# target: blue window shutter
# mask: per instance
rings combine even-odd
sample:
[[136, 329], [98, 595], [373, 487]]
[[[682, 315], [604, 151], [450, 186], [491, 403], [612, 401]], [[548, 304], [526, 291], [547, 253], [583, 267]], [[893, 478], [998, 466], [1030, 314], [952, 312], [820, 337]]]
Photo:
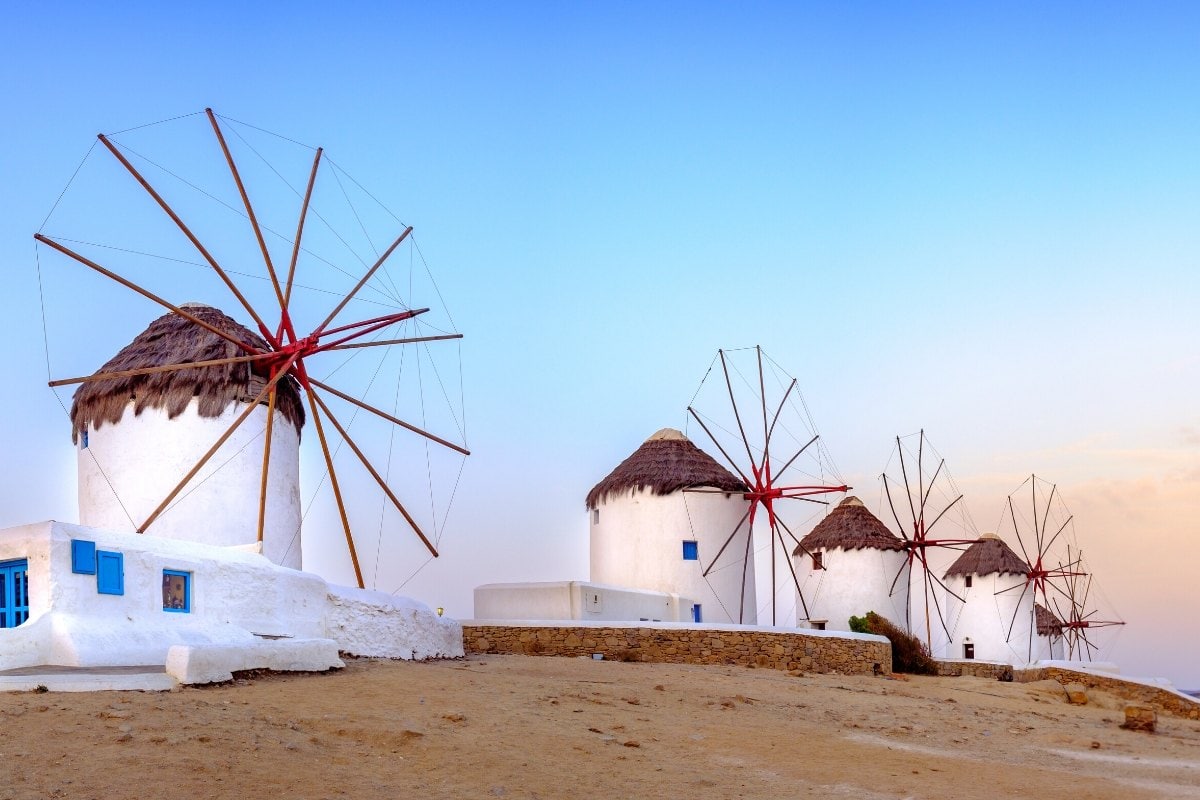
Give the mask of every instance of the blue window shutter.
[[684, 540], [682, 544], [684, 560], [698, 560], [698, 542], [693, 540]]
[[97, 550], [96, 554], [97, 558], [97, 589], [100, 594], [124, 595], [123, 566], [123, 553]]
[[71, 540], [72, 566], [72, 572], [78, 574], [85, 574], [89, 575], [96, 574], [96, 547], [94, 542], [85, 540]]
[[703, 621], [702, 616], [702, 608], [701, 604], [694, 604], [692, 607], [693, 622], [697, 623], [701, 623]]

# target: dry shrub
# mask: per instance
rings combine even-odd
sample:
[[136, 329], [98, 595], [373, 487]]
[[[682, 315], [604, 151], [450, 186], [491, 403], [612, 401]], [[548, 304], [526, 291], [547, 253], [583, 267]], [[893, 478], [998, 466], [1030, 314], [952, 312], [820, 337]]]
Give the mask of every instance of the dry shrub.
[[891, 642], [893, 672], [928, 675], [937, 675], [937, 666], [924, 643], [914, 636], [904, 631], [889, 620], [871, 610], [863, 617], [851, 617], [850, 623], [852, 630], [884, 636]]

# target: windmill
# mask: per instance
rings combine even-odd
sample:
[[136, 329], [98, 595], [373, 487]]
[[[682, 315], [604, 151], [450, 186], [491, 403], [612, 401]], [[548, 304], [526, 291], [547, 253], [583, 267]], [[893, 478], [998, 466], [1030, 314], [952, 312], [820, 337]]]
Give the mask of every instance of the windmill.
[[1068, 660], [1084, 660], [1091, 661], [1100, 648], [1090, 636], [1097, 630], [1126, 625], [1121, 619], [1105, 619], [1097, 602], [1098, 593], [1093, 584], [1093, 576], [1084, 566], [1082, 550], [1073, 552], [1069, 546], [1067, 552], [1068, 564], [1077, 565], [1064, 577], [1065, 589], [1062, 600], [1054, 599], [1055, 611], [1061, 621], [1062, 635], [1066, 644]]
[[[1069, 600], [1068, 581], [1082, 576], [1077, 551], [1075, 560], [1067, 557], [1065, 561], [1054, 555], [1074, 540], [1073, 517], [1067, 509], [1056, 484], [1052, 484], [1032, 474], [1006, 499], [999, 532], [1010, 526], [1028, 570], [1024, 582], [1001, 590], [998, 594], [1019, 594], [1016, 609], [1007, 624], [1006, 640], [1011, 643], [1020, 608], [1028, 608], [1030, 617], [1025, 652], [1026, 658], [1033, 660], [1035, 651], [1035, 632], [1060, 629], [1062, 617], [1051, 621], [1048, 617], [1061, 601]], [[1026, 606], [1021, 603], [1028, 593], [1034, 602]]]
[[[904, 564], [892, 579], [889, 592], [903, 591], [909, 594], [907, 625], [910, 632], [922, 639], [932, 653], [934, 622], [949, 640], [951, 636], [944, 599], [953, 596], [961, 603], [964, 599], [948, 589], [939, 572], [939, 564], [931, 563], [930, 551], [939, 549], [960, 550], [979, 539], [963, 502], [963, 497], [945, 465], [945, 461], [932, 446], [922, 429], [916, 434], [897, 436], [893, 455], [880, 478], [889, 516], [896, 524], [906, 556]], [[917, 613], [916, 625], [913, 619], [914, 605]]]
[[[749, 506], [744, 515], [726, 537], [715, 556], [702, 568], [705, 578], [717, 569], [741, 569], [743, 588], [754, 558], [756, 521], [770, 551], [771, 577], [771, 625], [779, 622], [777, 574], [777, 560], [786, 562], [800, 607], [796, 616], [808, 620], [809, 613], [791, 557], [793, 548], [802, 548], [796, 531], [813, 509], [827, 505], [823, 495], [848, 491], [822, 443], [797, 387], [797, 381], [758, 347], [733, 350], [718, 350], [688, 408], [689, 426], [694, 422], [722, 456], [723, 462], [747, 487], [743, 495]], [[698, 488], [684, 491], [708, 493], [711, 489]]]
[[[99, 137], [37, 234], [40, 278], [42, 247], [67, 258], [169, 312], [186, 327], [223, 344], [223, 356], [50, 380], [50, 387], [141, 380], [166, 374], [196, 374], [204, 370], [243, 370], [257, 391], [189, 469], [171, 479], [171, 487], [152, 510], [132, 522], [136, 532], [150, 532], [165, 513], [197, 489], [221, 448], [265, 405], [257, 508], [251, 509], [260, 546], [264, 537], [278, 402], [283, 386], [297, 389], [315, 430], [325, 469], [320, 481], [329, 485], [357, 586], [366, 585], [351, 520], [355, 510], [334, 461], [343, 446], [353, 454], [364, 479], [369, 479], [430, 556], [437, 557], [438, 521], [423, 523], [399, 495], [392, 452], [381, 466], [370, 453], [400, 430], [430, 448], [468, 456], [460, 412], [450, 411], [454, 434], [446, 437], [396, 413], [396, 408], [362, 399], [376, 383], [374, 376], [357, 395], [334, 384], [332, 377], [368, 350], [381, 353], [375, 375], [393, 350], [416, 352], [417, 364], [432, 345], [462, 338], [456, 331], [421, 326], [430, 309], [405, 300], [386, 265], [404, 245], [412, 262], [419, 253], [412, 239], [413, 228], [388, 213], [373, 212], [394, 226], [385, 247], [376, 247], [350, 194], [375, 199], [318, 147], [309, 147], [206, 110], [170, 120], [176, 141], [199, 145], [195, 158], [168, 164], [129, 142], [153, 124]], [[91, 194], [79, 189], [79, 204], [91, 213], [73, 219], [79, 233], [47, 234], [47, 223], [63, 224], [62, 203], [98, 146], [126, 176], [121, 187], [98, 166], [99, 182]], [[295, 184], [250, 139], [257, 132], [288, 142], [307, 155], [306, 182]], [[294, 194], [300, 205], [251, 203], [246, 161], [266, 180], [277, 180]], [[200, 305], [166, 299], [179, 291], [198, 292], [231, 304], [248, 320], [250, 330], [220, 321]], [[364, 233], [357, 245], [330, 223], [337, 214], [346, 215], [341, 198]], [[350, 433], [360, 415], [388, 426], [382, 438]], [[130, 219], [149, 212], [166, 230], [128, 224]], [[64, 304], [73, 310], [96, 305], [77, 291]], [[353, 322], [346, 317], [369, 303], [377, 310]], [[367, 240], [375, 255], [364, 258], [362, 240]], [[259, 269], [250, 266], [247, 250], [262, 262]], [[325, 227], [313, 243], [312, 222]], [[349, 252], [362, 268], [346, 268]], [[235, 228], [227, 222], [230, 213], [242, 218]], [[136, 185], [139, 201], [128, 196], [127, 187]], [[101, 260], [117, 260], [121, 266], [103, 266]]]

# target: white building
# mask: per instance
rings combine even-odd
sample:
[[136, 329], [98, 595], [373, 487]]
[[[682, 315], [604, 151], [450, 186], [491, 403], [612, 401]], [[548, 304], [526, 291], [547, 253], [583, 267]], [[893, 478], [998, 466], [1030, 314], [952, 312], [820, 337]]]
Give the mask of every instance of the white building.
[[[86, 383], [77, 391], [71, 408], [72, 436], [78, 448], [78, 491], [80, 524], [115, 531], [138, 531], [185, 476], [257, 396], [270, 376], [264, 364], [240, 363], [125, 377]], [[145, 530], [159, 537], [227, 546], [256, 545], [267, 406], [259, 405], [170, 504]], [[300, 530], [299, 439], [305, 416], [298, 386], [290, 376], [279, 381], [272, 434], [262, 552], [273, 562], [298, 569], [302, 568]], [[173, 313], [161, 316], [98, 371], [112, 372], [243, 356], [247, 354], [228, 341]], [[262, 351], [268, 350], [265, 341], [218, 310], [201, 304], [184, 304], [187, 312]]]
[[668, 428], [655, 433], [590, 491], [585, 502], [589, 512], [591, 582], [691, 598], [691, 621], [757, 624], [753, 558], [746, 558], [748, 500], [744, 499], [745, 484], [678, 431]]
[[[250, 407], [268, 378], [242, 363], [115, 378], [85, 384], [77, 393], [71, 414], [78, 455], [82, 525], [48, 522], [0, 530], [0, 671], [41, 666], [91, 667], [160, 666], [182, 683], [227, 680], [234, 671], [247, 669], [322, 670], [341, 665], [338, 652], [404, 659], [462, 656], [462, 625], [406, 598], [330, 585], [320, 577], [290, 567], [300, 567], [298, 460], [299, 431], [304, 419], [297, 388], [289, 377], [279, 381], [263, 542], [257, 538], [266, 407]], [[169, 315], [156, 321], [100, 370], [114, 372], [244, 355], [223, 339], [181, 317]], [[150, 527], [142, 524], [228, 427], [229, 420], [249, 409], [248, 420]], [[265, 350], [263, 341], [214, 308], [191, 305], [192, 314]]]
[[1047, 638], [1038, 635], [1032, 588], [1026, 590], [1028, 565], [995, 533], [985, 533], [959, 556], [944, 574], [947, 593], [945, 601], [951, 638], [943, 653], [934, 652], [935, 656], [952, 659], [974, 659], [1014, 664], [1021, 664], [1051, 657]]
[[902, 628], [908, 625], [908, 563], [901, 539], [896, 536], [855, 497], [849, 496], [840, 503], [802, 539], [793, 553], [795, 571], [800, 584], [799, 608], [807, 607], [810, 627], [840, 631], [849, 631], [849, 618], [874, 611]]
[[645, 621], [756, 624], [756, 601], [753, 557], [746, 558], [748, 500], [744, 500], [745, 485], [675, 429], [663, 429], [654, 434], [589, 492], [586, 499], [590, 533], [590, 581], [489, 584], [475, 588], [474, 616], [481, 620]]

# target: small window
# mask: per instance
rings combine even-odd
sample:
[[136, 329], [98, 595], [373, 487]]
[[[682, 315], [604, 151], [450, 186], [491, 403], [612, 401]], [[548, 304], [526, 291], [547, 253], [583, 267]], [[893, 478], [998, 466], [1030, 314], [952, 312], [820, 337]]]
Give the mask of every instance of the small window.
[[599, 524], [599, 509], [595, 507], [592, 511], [592, 524], [595, 525]]
[[963, 655], [964, 659], [975, 659], [975, 651], [973, 643], [964, 643], [963, 648]]
[[811, 553], [812, 563], [812, 568], [814, 571], [823, 569], [823, 551], [816, 551]]
[[118, 552], [102, 551], [98, 550], [96, 554], [97, 564], [96, 572], [97, 576], [97, 591], [102, 594], [117, 595], [124, 595], [123, 554]]
[[0, 628], [13, 628], [25, 622], [29, 615], [29, 594], [27, 568], [27, 559], [0, 562]]
[[96, 547], [94, 542], [85, 540], [71, 540], [72, 573], [91, 575], [96, 574]]
[[684, 540], [682, 543], [682, 551], [684, 560], [694, 561], [698, 560], [698, 542], [694, 540]]
[[694, 623], [700, 623], [703, 621], [702, 614], [702, 608], [701, 604], [693, 604], [692, 609], [692, 617]]
[[89, 439], [88, 430], [81, 431], [80, 440], [80, 449], [87, 449], [89, 446]]
[[973, 575], [965, 575], [965, 588], [971, 588], [973, 583]]
[[175, 570], [163, 569], [162, 591], [163, 607], [164, 611], [183, 613], [190, 613], [190, 583], [191, 573]]
[[827, 622], [823, 620], [821, 621], [810, 621], [811, 629], [823, 631], [826, 629]]

